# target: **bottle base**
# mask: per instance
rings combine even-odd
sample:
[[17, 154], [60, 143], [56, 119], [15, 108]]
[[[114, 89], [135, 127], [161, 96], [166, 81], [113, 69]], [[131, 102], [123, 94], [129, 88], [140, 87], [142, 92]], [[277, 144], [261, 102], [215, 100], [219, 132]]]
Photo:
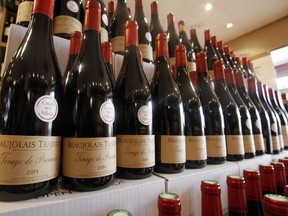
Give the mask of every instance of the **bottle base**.
[[256, 149], [256, 156], [261, 156], [265, 154], [264, 150], [258, 151]]
[[154, 172], [163, 173], [172, 174], [176, 173], [180, 173], [184, 171], [185, 169], [185, 163], [174, 164], [170, 164], [158, 163], [160, 164], [156, 164], [154, 170], [156, 171]]
[[207, 160], [207, 164], [224, 164], [226, 161], [226, 157], [208, 157]]
[[147, 178], [151, 176], [152, 176], [153, 167], [143, 168], [127, 168], [117, 167], [117, 172], [115, 173], [115, 177], [119, 178], [128, 179], [142, 179]]
[[190, 160], [187, 160], [185, 164], [185, 168], [188, 169], [198, 169], [206, 167], [207, 163], [207, 160], [194, 160], [196, 161], [192, 160], [194, 161]]
[[244, 156], [245, 159], [251, 159], [255, 157], [255, 154], [253, 153], [245, 153]]
[[273, 150], [273, 154], [272, 152], [273, 155], [278, 154], [281, 152], [278, 150]]
[[227, 155], [227, 161], [242, 161], [244, 159], [244, 155]]

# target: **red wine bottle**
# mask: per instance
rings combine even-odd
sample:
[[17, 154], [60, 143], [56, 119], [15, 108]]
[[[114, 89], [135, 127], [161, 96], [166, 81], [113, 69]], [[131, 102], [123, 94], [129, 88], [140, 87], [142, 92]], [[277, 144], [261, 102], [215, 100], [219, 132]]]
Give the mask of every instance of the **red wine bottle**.
[[[273, 149], [272, 148], [272, 141], [271, 128], [270, 119], [268, 114], [266, 110], [263, 106], [261, 101], [259, 97], [258, 90], [255, 78], [253, 77], [249, 77], [247, 81], [248, 85], [248, 90], [249, 96], [253, 102], [259, 113], [261, 120], [262, 129], [265, 147], [265, 153], [270, 154], [272, 154]], [[244, 83], [243, 78], [242, 76], [242, 83]], [[235, 76], [239, 76], [237, 75], [235, 73]]]
[[260, 172], [257, 170], [245, 169], [247, 170], [243, 170], [243, 174], [245, 181], [245, 188], [246, 196], [248, 211], [248, 216], [264, 216], [264, 214], [262, 202], [262, 194], [261, 185]]
[[237, 67], [235, 62], [231, 55], [230, 56], [230, 51], [231, 51], [227, 45], [225, 45], [224, 48], [224, 54], [226, 57], [227, 61], [228, 61], [230, 66], [234, 72], [237, 71]]
[[275, 178], [277, 189], [277, 194], [282, 195], [284, 195], [284, 188], [286, 184], [286, 178], [285, 167], [284, 163], [280, 162], [271, 162], [271, 164], [274, 168], [275, 172]]
[[71, 190], [84, 191], [90, 191], [104, 188], [110, 185], [113, 179], [113, 175], [116, 171], [116, 137], [113, 136], [113, 124], [115, 117], [115, 111], [112, 96], [112, 85], [101, 52], [101, 26], [100, 22], [101, 16], [101, 6], [97, 0], [88, 0], [85, 7], [85, 15], [83, 39], [81, 50], [72, 70], [70, 78], [67, 82], [65, 88], [64, 100], [65, 116], [65, 127], [63, 143], [63, 174], [62, 178], [63, 186]]
[[227, 153], [226, 152], [226, 146], [224, 130], [224, 120], [222, 108], [217, 96], [212, 88], [211, 83], [210, 85], [207, 69], [207, 64], [206, 57], [204, 52], [199, 52], [196, 56], [197, 75], [198, 81], [197, 85], [198, 91], [198, 95], [202, 104], [205, 123], [204, 131], [205, 131], [207, 151], [207, 164], [220, 164], [225, 162]]
[[117, 3], [116, 9], [112, 18], [109, 31], [109, 37], [111, 41], [112, 45], [112, 50], [114, 53], [124, 55], [124, 26], [126, 22], [126, 21], [130, 19], [128, 10], [126, 2], [126, 0], [118, 0]]
[[181, 94], [174, 80], [169, 66], [168, 53], [168, 39], [166, 33], [158, 33], [156, 40], [156, 49], [155, 70], [151, 85], [152, 93], [153, 121], [153, 134], [155, 134], [156, 164], [154, 169], [156, 172], [173, 173], [178, 173], [184, 171], [186, 158], [184, 130], [184, 115]]
[[102, 42], [101, 44], [101, 48], [105, 64], [108, 70], [108, 74], [110, 78], [112, 86], [112, 89], [115, 89], [115, 79], [113, 67], [112, 56], [112, 43], [110, 42]]
[[275, 171], [273, 166], [271, 165], [261, 165], [260, 163], [259, 168], [259, 170], [261, 179], [261, 183], [262, 193], [263, 195], [268, 194], [273, 194], [277, 193], [276, 181], [275, 176]]
[[164, 33], [164, 31], [160, 22], [158, 14], [158, 3], [157, 1], [153, 1], [151, 4], [151, 16], [150, 27], [150, 31], [152, 39], [151, 45], [153, 50], [153, 60], [155, 60], [156, 56], [156, 38], [159, 33]]
[[167, 30], [168, 38], [169, 57], [169, 63], [171, 67], [174, 63], [175, 65], [175, 49], [177, 45], [180, 45], [180, 42], [178, 36], [176, 32], [176, 29], [174, 23], [174, 15], [173, 13], [169, 13], [167, 16], [167, 20], [168, 26]]
[[243, 139], [245, 155], [245, 159], [252, 158], [255, 156], [255, 145], [253, 136], [252, 125], [251, 116], [248, 110], [248, 109], [241, 98], [237, 90], [237, 88], [235, 84], [234, 77], [232, 71], [230, 67], [224, 69], [225, 76], [228, 89], [230, 93], [238, 107], [240, 114], [241, 119], [241, 123]]
[[274, 90], [275, 94], [275, 100], [277, 103], [279, 107], [283, 112], [287, 118], [288, 121], [288, 113], [285, 107], [284, 102], [285, 99], [284, 98], [286, 98], [286, 93], [283, 94], [284, 97], [283, 99], [282, 96], [282, 95], [280, 91], [278, 90]]
[[54, 50], [52, 32], [54, 0], [35, 0], [31, 23], [21, 43], [7, 67], [5, 71], [2, 79], [0, 95], [0, 129], [1, 133], [0, 138], [2, 143], [6, 143], [5, 145], [1, 145], [0, 154], [7, 159], [7, 163], [1, 163], [0, 167], [1, 171], [0, 182], [0, 200], [6, 201], [21, 200], [27, 199], [42, 195], [50, 191], [55, 188], [58, 179], [60, 156], [62, 117], [62, 109], [63, 89], [60, 70]]
[[269, 105], [267, 101], [266, 95], [264, 93], [264, 88], [262, 83], [261, 82], [257, 82], [257, 88], [259, 93], [259, 97], [261, 101], [264, 108], [265, 108], [270, 120], [270, 124], [272, 141], [272, 153], [275, 154], [279, 154], [280, 150], [280, 141], [279, 136], [280, 136], [279, 132], [278, 128], [279, 129], [277, 124], [278, 124], [275, 114]]
[[117, 170], [116, 175], [117, 177], [134, 179], [137, 178], [144, 178], [152, 175], [153, 167], [155, 164], [155, 139], [152, 130], [152, 100], [150, 87], [140, 62], [138, 44], [138, 26], [136, 21], [128, 20], [125, 25], [125, 53], [120, 73], [116, 82], [115, 96], [116, 114], [117, 149]]
[[82, 26], [84, 13], [83, 8], [82, 1], [80, 0], [55, 0], [54, 20], [53, 27], [53, 33], [54, 35], [68, 39], [70, 39], [71, 32], [78, 31], [82, 32]]
[[139, 27], [138, 34], [139, 43], [138, 45], [139, 49], [142, 53], [143, 57], [143, 61], [148, 63], [152, 63], [153, 61], [153, 53], [151, 45], [152, 39], [152, 38], [147, 20], [145, 16], [143, 7], [142, 2], [142, 0], [135, 0], [135, 11], [134, 20], [137, 21]]
[[227, 181], [228, 199], [228, 207], [229, 211], [228, 215], [231, 216], [246, 216], [248, 212], [246, 197], [245, 186], [245, 180], [243, 177], [230, 175], [231, 176], [227, 176], [226, 183]]
[[181, 19], [178, 23], [179, 30], [179, 34], [180, 44], [183, 44], [186, 48], [187, 54], [186, 52], [187, 60], [187, 67], [188, 73], [192, 72], [196, 72], [196, 64], [195, 53], [193, 49], [192, 45], [189, 40], [186, 33], [184, 27], [185, 29], [185, 22], [182, 20]]
[[265, 216], [281, 216], [288, 215], [288, 199], [287, 197], [275, 194], [268, 194], [263, 197], [264, 210]]
[[222, 62], [218, 60], [214, 62], [214, 90], [218, 98], [222, 108], [224, 118], [225, 132], [226, 141], [227, 155], [227, 161], [238, 161], [244, 159], [244, 145], [242, 133], [241, 120], [240, 113], [238, 107], [229, 91], [224, 78], [224, 74]]
[[98, 0], [99, 4], [100, 2], [101, 8], [101, 43], [106, 42], [107, 42], [109, 38], [108, 33], [108, 14], [106, 6], [104, 2], [102, 1], [104, 0]]
[[255, 144], [256, 156], [263, 155], [265, 152], [264, 140], [263, 136], [261, 120], [258, 110], [252, 101], [249, 96], [246, 88], [244, 85], [244, 80], [241, 72], [237, 70], [234, 74], [236, 85], [238, 92], [241, 98], [247, 107], [249, 111], [251, 118], [253, 135], [254, 143]]
[[204, 49], [207, 59], [208, 73], [209, 77], [210, 75], [211, 81], [214, 81], [214, 70], [213, 65], [215, 61], [219, 60], [217, 56], [216, 52], [211, 42], [210, 31], [211, 30], [207, 29], [204, 32], [205, 43], [204, 45]]
[[281, 96], [282, 100], [284, 104], [285, 109], [288, 113], [288, 102], [286, 93], [282, 93]]
[[[113, 0], [109, 0], [108, 5], [107, 13], [108, 19], [108, 32], [109, 34], [112, 19], [115, 11], [115, 1]], [[110, 38], [109, 39], [110, 41]]]
[[250, 69], [248, 65], [248, 62], [247, 57], [242, 57], [242, 64], [243, 70], [247, 77], [255, 76], [255, 74], [253, 74], [253, 73]]
[[211, 42], [214, 49], [216, 53], [218, 60], [220, 60], [224, 63], [223, 57], [222, 57], [220, 52], [219, 51], [218, 47], [217, 46], [217, 40], [216, 36], [211, 36]]
[[284, 164], [285, 168], [286, 181], [286, 185], [288, 185], [288, 159], [286, 158], [281, 158], [283, 159], [279, 159], [278, 161]]
[[222, 212], [221, 193], [221, 187], [219, 183], [215, 181], [211, 180], [202, 180], [201, 183], [201, 208], [202, 216], [223, 216]]
[[187, 70], [187, 64], [186, 49], [184, 45], [179, 45], [175, 47], [176, 61], [176, 82], [181, 93], [183, 104], [185, 119], [185, 125], [186, 147], [186, 168], [202, 168], [206, 166], [207, 161], [207, 157], [206, 140], [204, 134], [204, 119], [202, 106], [199, 98], [191, 82], [189, 74]]
[[34, 0], [22, 0], [18, 7], [16, 19], [16, 24], [21, 26], [28, 27], [29, 23], [31, 19], [32, 11]]
[[195, 28], [191, 28], [190, 31], [190, 41], [192, 45], [193, 49], [195, 53], [196, 54], [202, 51], [203, 51], [203, 49], [200, 44], [198, 39], [196, 30]]
[[217, 45], [218, 51], [220, 55], [222, 60], [225, 67], [230, 67], [232, 68], [228, 60], [225, 55], [224, 51], [223, 44], [222, 40], [218, 41], [217, 40]]
[[77, 31], [71, 33], [70, 42], [69, 55], [68, 60], [65, 71], [63, 77], [63, 85], [65, 85], [68, 76], [69, 77], [71, 75], [71, 71], [76, 60], [80, 51], [80, 50], [82, 43], [82, 33]]
[[164, 192], [159, 194], [157, 202], [158, 210], [158, 216], [181, 216], [181, 202], [180, 198], [177, 194], [169, 192]]

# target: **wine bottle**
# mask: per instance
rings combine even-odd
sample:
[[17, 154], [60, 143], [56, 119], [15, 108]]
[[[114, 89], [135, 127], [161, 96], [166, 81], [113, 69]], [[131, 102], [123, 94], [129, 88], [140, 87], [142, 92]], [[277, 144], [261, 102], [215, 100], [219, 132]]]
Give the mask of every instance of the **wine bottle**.
[[230, 54], [230, 50], [231, 51], [227, 45], [225, 45], [224, 48], [224, 54], [226, 58], [229, 63], [230, 66], [235, 73], [237, 71], [237, 67], [235, 62]]
[[287, 197], [275, 194], [268, 194], [263, 197], [264, 211], [265, 216], [279, 216], [288, 215], [288, 199]]
[[248, 62], [247, 57], [242, 57], [242, 65], [244, 72], [245, 73], [247, 77], [255, 76], [255, 74], [253, 74], [248, 65]]
[[192, 45], [193, 49], [195, 53], [196, 54], [202, 51], [203, 51], [203, 49], [200, 44], [198, 39], [196, 30], [195, 28], [191, 28], [190, 31], [190, 42]]
[[124, 26], [126, 22], [126, 21], [130, 19], [128, 10], [126, 2], [126, 0], [118, 0], [117, 3], [116, 9], [112, 18], [109, 31], [109, 37], [111, 41], [112, 45], [112, 50], [114, 53], [124, 55]]
[[257, 170], [245, 169], [244, 171], [243, 169], [243, 174], [245, 181], [245, 188], [246, 196], [248, 211], [248, 216], [264, 216], [264, 212], [262, 202], [262, 194], [261, 185], [260, 172]]
[[186, 48], [187, 54], [186, 52], [187, 60], [187, 67], [188, 73], [195, 72], [196, 72], [196, 64], [195, 53], [193, 49], [192, 45], [189, 40], [186, 33], [184, 27], [185, 29], [185, 22], [182, 20], [181, 19], [178, 23], [179, 30], [179, 34], [180, 44], [183, 44]]
[[63, 87], [62, 84], [61, 75], [53, 44], [52, 29], [52, 24], [54, 4], [54, 0], [35, 0], [31, 23], [20, 45], [12, 58], [5, 71], [2, 79], [0, 95], [0, 114], [1, 118], [0, 125], [0, 138], [2, 143], [6, 143], [5, 145], [1, 145], [0, 154], [6, 157], [8, 163], [1, 163], [0, 168], [2, 173], [0, 177], [0, 200], [5, 201], [23, 200], [42, 195], [54, 189], [58, 179], [60, 156], [61, 136]]
[[206, 56], [204, 52], [198, 52], [196, 56], [197, 76], [198, 80], [197, 86], [198, 90], [198, 95], [202, 104], [205, 123], [204, 129], [206, 138], [207, 154], [207, 164], [220, 164], [225, 162], [227, 153], [226, 152], [226, 145], [224, 131], [224, 120], [222, 108], [217, 96], [211, 86], [208, 75], [207, 69], [207, 65]]
[[286, 181], [286, 185], [288, 185], [288, 159], [286, 158], [282, 158], [278, 160], [280, 162], [284, 164], [285, 168]]
[[199, 98], [191, 82], [190, 77], [187, 70], [187, 64], [186, 49], [184, 45], [179, 45], [175, 47], [176, 61], [176, 82], [180, 91], [183, 102], [184, 113], [185, 117], [185, 125], [186, 147], [186, 168], [202, 168], [206, 166], [207, 161], [207, 157], [206, 140], [204, 134], [204, 119], [202, 106]]
[[100, 2], [101, 8], [101, 43], [106, 42], [107, 42], [109, 38], [108, 33], [108, 14], [106, 6], [104, 2], [102, 1], [104, 0], [98, 0], [99, 4]]
[[202, 180], [201, 183], [201, 208], [202, 216], [223, 216], [222, 212], [221, 193], [221, 187], [219, 183], [213, 180]]
[[[80, 51], [81, 46], [82, 42], [82, 33], [77, 31], [71, 33], [70, 41], [69, 54], [68, 60], [65, 71], [63, 77], [63, 83], [64, 87], [67, 79], [71, 74], [71, 71], [76, 60]], [[68, 79], [70, 79], [69, 77]]]
[[218, 60], [219, 60], [223, 61], [224, 64], [223, 56], [222, 58], [220, 51], [219, 53], [219, 50], [217, 46], [217, 40], [216, 36], [211, 36], [211, 43], [216, 53]]
[[155, 138], [152, 134], [152, 99], [149, 84], [140, 63], [138, 44], [138, 26], [136, 21], [128, 20], [125, 25], [125, 53], [119, 76], [118, 77], [116, 83], [115, 97], [116, 111], [117, 152], [117, 169], [116, 176], [123, 178], [144, 178], [152, 175], [153, 167], [155, 164]]
[[[249, 77], [247, 81], [248, 85], [248, 90], [249, 96], [253, 102], [259, 113], [261, 120], [262, 129], [265, 147], [265, 152], [268, 154], [272, 154], [273, 149], [272, 148], [272, 141], [271, 128], [270, 119], [268, 114], [266, 110], [263, 106], [261, 101], [259, 97], [258, 90], [255, 78], [253, 77]], [[244, 84], [243, 78], [242, 76], [242, 81]], [[238, 76], [236, 73], [235, 74], [235, 76]]]
[[82, 1], [80, 0], [55, 0], [54, 20], [53, 29], [53, 33], [54, 35], [68, 39], [70, 39], [71, 32], [78, 31], [82, 32], [82, 26], [84, 13], [83, 8]]
[[204, 32], [205, 43], [204, 46], [204, 50], [207, 58], [208, 74], [212, 82], [214, 81], [214, 72], [213, 65], [215, 61], [219, 60], [211, 42], [210, 31], [211, 30], [207, 29]]
[[177, 194], [169, 192], [163, 192], [158, 195], [157, 205], [158, 207], [158, 216], [181, 216], [181, 202], [180, 198]]
[[31, 19], [32, 11], [34, 0], [22, 0], [18, 7], [16, 19], [16, 24], [21, 26], [28, 27], [29, 23]]
[[153, 134], [155, 134], [156, 162], [154, 170], [157, 172], [172, 173], [176, 173], [184, 171], [186, 159], [185, 141], [184, 132], [184, 117], [182, 100], [180, 92], [172, 76], [169, 65], [168, 54], [168, 39], [166, 33], [158, 33], [156, 40], [156, 49], [155, 70], [151, 85], [153, 114]]
[[133, 216], [132, 213], [127, 210], [123, 209], [116, 209], [112, 210], [109, 212], [108, 213], [106, 216], [120, 216], [118, 215], [123, 216]]
[[116, 171], [116, 137], [113, 136], [113, 124], [115, 117], [115, 111], [112, 96], [112, 87], [106, 67], [101, 52], [101, 35], [100, 37], [101, 26], [100, 22], [101, 16], [101, 8], [100, 3], [96, 0], [88, 0], [85, 7], [85, 15], [83, 39], [82, 46], [79, 55], [71, 73], [71, 79], [67, 81], [65, 88], [64, 100], [65, 116], [65, 127], [63, 143], [63, 174], [62, 178], [63, 186], [71, 190], [82, 191], [90, 191], [100, 189], [107, 187], [112, 183], [113, 175]]
[[277, 193], [276, 181], [275, 176], [275, 170], [273, 166], [271, 165], [261, 165], [260, 163], [259, 168], [260, 175], [261, 181], [261, 187], [263, 196], [266, 194], [273, 194]]
[[[239, 71], [238, 71], [234, 73], [235, 81], [237, 90], [241, 98], [245, 104], [246, 105], [251, 117], [253, 135], [254, 143], [255, 144], [256, 156], [263, 155], [265, 152], [264, 140], [263, 136], [261, 120], [258, 110], [252, 101], [249, 96], [246, 88], [244, 85], [244, 80], [241, 72]], [[264, 118], [265, 120], [265, 115]]]
[[107, 13], [108, 19], [108, 36], [109, 34], [110, 28], [112, 19], [115, 11], [115, 1], [113, 0], [109, 0], [108, 5]]
[[224, 51], [223, 44], [222, 40], [218, 41], [217, 40], [217, 45], [218, 51], [220, 55], [222, 60], [225, 67], [229, 67], [233, 68], [232, 67], [229, 62], [225, 55]]
[[288, 121], [288, 113], [285, 107], [284, 102], [285, 99], [284, 98], [286, 98], [286, 93], [283, 94], [284, 97], [283, 99], [282, 96], [282, 95], [280, 91], [278, 90], [274, 90], [275, 94], [275, 100], [277, 103], [279, 107], [285, 115], [287, 118]]
[[171, 67], [174, 63], [175, 65], [175, 47], [178, 45], [180, 45], [180, 42], [177, 34], [176, 31], [174, 23], [174, 15], [173, 13], [169, 13], [167, 16], [167, 20], [168, 26], [167, 30], [168, 38], [169, 57], [169, 63]]
[[112, 43], [110, 42], [102, 42], [101, 44], [101, 48], [104, 60], [106, 66], [108, 71], [108, 75], [109, 75], [113, 91], [115, 88], [115, 77], [113, 68], [112, 55]]
[[225, 132], [226, 141], [227, 155], [227, 161], [238, 161], [244, 159], [244, 147], [240, 114], [238, 107], [230, 93], [224, 79], [224, 74], [222, 62], [218, 60], [214, 62], [214, 90], [218, 98], [222, 108], [224, 118]]
[[271, 162], [271, 164], [274, 168], [275, 172], [275, 178], [277, 190], [277, 194], [282, 195], [284, 195], [284, 188], [286, 184], [286, 178], [285, 167], [284, 163], [280, 162]]
[[234, 77], [232, 71], [230, 67], [229, 67], [224, 69], [224, 70], [226, 81], [227, 86], [230, 93], [238, 107], [240, 114], [241, 119], [241, 123], [243, 139], [245, 155], [245, 159], [253, 158], [255, 155], [255, 146], [252, 129], [252, 123], [250, 114], [247, 107], [246, 106], [240, 96], [237, 90], [237, 88], [235, 84]]
[[272, 153], [275, 154], [279, 154], [280, 150], [280, 145], [279, 132], [277, 122], [278, 124], [275, 114], [269, 105], [265, 96], [264, 92], [263, 85], [261, 82], [257, 82], [257, 88], [259, 93], [259, 97], [261, 101], [264, 108], [265, 108], [270, 120], [270, 125], [272, 141]]
[[153, 54], [153, 60], [157, 59], [156, 58], [156, 38], [159, 33], [164, 33], [164, 31], [160, 22], [158, 14], [158, 3], [157, 1], [153, 1], [151, 4], [151, 16], [150, 27], [150, 31], [152, 39], [151, 46], [152, 46]]
[[[282, 93], [281, 96], [282, 100], [284, 104], [285, 110], [288, 112], [288, 103], [286, 102], [288, 102], [286, 93]], [[285, 102], [286, 103], [284, 103], [284, 102]]]
[[153, 61], [153, 53], [151, 45], [152, 39], [152, 38], [147, 20], [144, 13], [142, 2], [142, 0], [135, 0], [135, 11], [134, 20], [137, 21], [139, 27], [138, 34], [139, 43], [138, 45], [139, 49], [142, 53], [143, 57], [143, 61], [148, 63], [152, 63]]
[[228, 215], [231, 216], [246, 216], [248, 212], [246, 197], [245, 186], [245, 180], [243, 177], [230, 175], [226, 178], [228, 194], [228, 207], [229, 211]]

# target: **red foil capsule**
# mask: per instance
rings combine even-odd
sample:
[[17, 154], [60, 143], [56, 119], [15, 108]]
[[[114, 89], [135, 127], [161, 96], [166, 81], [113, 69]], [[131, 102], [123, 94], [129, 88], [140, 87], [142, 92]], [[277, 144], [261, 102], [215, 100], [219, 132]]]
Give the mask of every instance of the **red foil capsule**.
[[286, 184], [288, 184], [288, 159], [284, 158], [285, 159], [279, 159], [278, 161], [283, 163], [285, 167], [286, 180]]
[[264, 206], [265, 216], [287, 216], [288, 214], [288, 197], [283, 196], [274, 194], [268, 194], [264, 196], [263, 200]]
[[162, 192], [164, 193], [160, 193], [158, 197], [158, 216], [181, 216], [181, 205], [180, 198], [177, 194], [169, 192]]
[[259, 165], [259, 169], [261, 178], [261, 182], [262, 192], [263, 195], [271, 193], [277, 193], [276, 181], [275, 176], [275, 171], [273, 166], [271, 165]]
[[204, 180], [202, 181], [201, 182], [201, 202], [202, 216], [222, 216], [222, 212], [221, 195], [221, 188], [219, 183], [215, 181], [211, 180]]
[[277, 189], [277, 194], [282, 195], [284, 195], [284, 188], [286, 184], [286, 178], [285, 167], [284, 163], [280, 162], [271, 162], [271, 164], [274, 168], [275, 172], [275, 177]]

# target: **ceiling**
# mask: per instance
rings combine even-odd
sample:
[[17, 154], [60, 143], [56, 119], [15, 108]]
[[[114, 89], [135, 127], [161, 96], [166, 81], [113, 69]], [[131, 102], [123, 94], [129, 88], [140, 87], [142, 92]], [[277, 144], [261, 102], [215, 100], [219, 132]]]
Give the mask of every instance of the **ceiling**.
[[[216, 35], [217, 40], [221, 40], [226, 43], [240, 36], [262, 27], [288, 15], [288, 0], [158, 0], [158, 12], [162, 26], [166, 31], [167, 27], [167, 14], [173, 11], [175, 19], [175, 23], [177, 26], [178, 21], [182, 19], [185, 21], [185, 28], [188, 33], [191, 26], [197, 29], [198, 38], [200, 43], [204, 44], [204, 29], [210, 29], [211, 35]], [[150, 23], [151, 12], [150, 11], [150, 5], [153, 0], [142, 0], [145, 15], [147, 19], [148, 23]], [[127, 5], [131, 8], [132, 14], [132, 18], [134, 17], [135, 5], [135, 0], [127, 0]], [[212, 3], [213, 7], [212, 10], [207, 12], [204, 8], [206, 3]], [[234, 24], [232, 28], [228, 29], [226, 27], [227, 22], [231, 22]], [[103, 0], [107, 7], [109, 0]]]

